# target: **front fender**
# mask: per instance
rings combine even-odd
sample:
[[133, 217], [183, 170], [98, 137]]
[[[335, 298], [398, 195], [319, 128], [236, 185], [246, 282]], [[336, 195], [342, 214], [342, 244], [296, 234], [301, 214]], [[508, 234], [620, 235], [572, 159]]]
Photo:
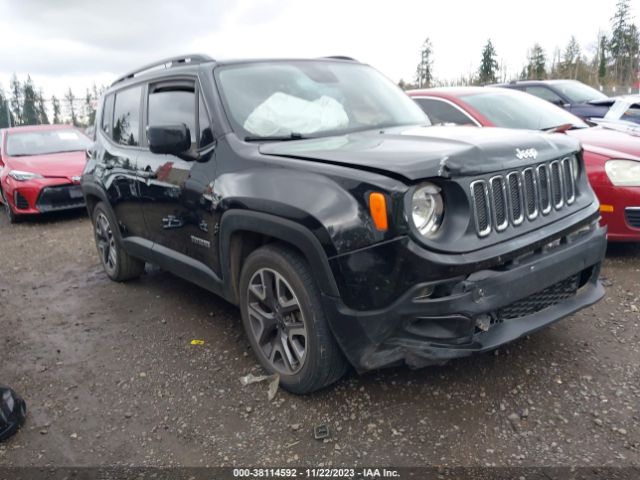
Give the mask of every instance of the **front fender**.
[[[336, 297], [339, 295], [337, 286], [324, 250], [318, 239], [304, 226], [293, 221], [265, 213], [238, 209], [225, 212], [220, 220], [220, 244], [221, 266], [225, 278], [231, 279], [231, 257], [230, 252], [231, 238], [234, 232], [245, 231], [266, 235], [294, 245], [301, 251], [314, 273], [320, 289], [325, 295]], [[233, 292], [231, 292], [231, 282], [227, 281], [225, 285], [227, 298], [233, 298]]]

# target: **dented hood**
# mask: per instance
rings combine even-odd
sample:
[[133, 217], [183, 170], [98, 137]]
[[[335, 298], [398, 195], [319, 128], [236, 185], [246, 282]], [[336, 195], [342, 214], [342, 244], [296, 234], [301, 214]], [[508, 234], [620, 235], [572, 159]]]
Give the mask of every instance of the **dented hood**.
[[[398, 127], [381, 131], [376, 130], [321, 138], [262, 144], [259, 149], [262, 154], [280, 156], [329, 163], [375, 171], [382, 171], [402, 176], [410, 180], [439, 176], [443, 177], [473, 175], [520, 167], [533, 163], [537, 163], [575, 152], [579, 149], [579, 143], [565, 135], [497, 128], [483, 129], [471, 127], [432, 126], [428, 127]], [[530, 154], [534, 148], [537, 155], [521, 159], [517, 158], [517, 150], [528, 150]]]

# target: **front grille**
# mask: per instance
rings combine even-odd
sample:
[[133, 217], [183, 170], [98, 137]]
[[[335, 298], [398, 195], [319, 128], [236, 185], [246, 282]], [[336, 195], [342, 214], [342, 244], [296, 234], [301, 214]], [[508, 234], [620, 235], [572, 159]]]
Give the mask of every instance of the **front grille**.
[[16, 191], [15, 193], [14, 202], [16, 206], [16, 208], [21, 210], [25, 210], [29, 209], [29, 204], [27, 200], [20, 192]]
[[629, 207], [625, 209], [625, 215], [627, 223], [632, 227], [636, 228], [640, 228], [640, 207]]
[[573, 160], [570, 156], [562, 159], [494, 176], [487, 181], [483, 179], [472, 181], [471, 186], [471, 197], [477, 235], [483, 238], [493, 230], [500, 232], [505, 230], [509, 224], [516, 227], [524, 222], [525, 218], [533, 222], [540, 214], [548, 215], [554, 207], [558, 211], [575, 201], [577, 191]]
[[544, 309], [552, 306], [562, 301], [575, 295], [579, 287], [580, 278], [580, 274], [576, 274], [545, 289], [522, 299], [498, 311], [498, 317], [502, 320], [514, 319], [534, 314]]
[[43, 188], [36, 203], [36, 208], [42, 212], [70, 209], [83, 207], [85, 203], [82, 191], [79, 185], [66, 185], [62, 186], [50, 187]]

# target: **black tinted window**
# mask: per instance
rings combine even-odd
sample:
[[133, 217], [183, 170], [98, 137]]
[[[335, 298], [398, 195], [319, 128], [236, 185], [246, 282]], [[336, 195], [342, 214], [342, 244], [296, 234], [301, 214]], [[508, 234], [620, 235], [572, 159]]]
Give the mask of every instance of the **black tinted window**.
[[459, 125], [474, 125], [474, 122], [470, 118], [455, 107], [441, 100], [418, 98], [414, 99], [427, 115], [433, 124], [445, 124], [449, 123]]
[[102, 115], [101, 124], [101, 128], [105, 133], [110, 134], [111, 130], [111, 126], [113, 119], [113, 107], [114, 95], [108, 95], [104, 101]]
[[540, 86], [530, 86], [525, 88], [526, 92], [535, 96], [553, 103], [562, 103], [562, 98], [548, 88]]
[[114, 141], [120, 144], [132, 146], [137, 146], [140, 144], [139, 137], [140, 115], [141, 86], [137, 86], [117, 92], [115, 99], [113, 126], [113, 133], [112, 137]]
[[184, 124], [189, 128], [192, 145], [196, 142], [196, 109], [195, 93], [193, 89], [171, 89], [157, 88], [151, 91], [149, 96], [148, 115], [148, 122], [150, 126], [158, 126]]
[[200, 147], [203, 147], [209, 145], [213, 142], [213, 136], [211, 127], [209, 119], [206, 108], [203, 101], [202, 94], [199, 97], [199, 117], [200, 143]]

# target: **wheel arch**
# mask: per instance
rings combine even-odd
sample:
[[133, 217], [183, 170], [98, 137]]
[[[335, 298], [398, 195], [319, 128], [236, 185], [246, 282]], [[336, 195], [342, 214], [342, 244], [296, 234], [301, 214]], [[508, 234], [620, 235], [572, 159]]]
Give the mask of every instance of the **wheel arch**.
[[225, 295], [230, 302], [239, 303], [238, 286], [243, 263], [248, 254], [266, 243], [277, 242], [299, 253], [307, 262], [314, 272], [319, 289], [323, 294], [336, 297], [340, 295], [326, 254], [320, 242], [311, 231], [296, 222], [269, 214], [251, 211], [233, 210], [225, 213], [222, 217], [220, 224], [220, 249], [221, 267], [225, 280]]

